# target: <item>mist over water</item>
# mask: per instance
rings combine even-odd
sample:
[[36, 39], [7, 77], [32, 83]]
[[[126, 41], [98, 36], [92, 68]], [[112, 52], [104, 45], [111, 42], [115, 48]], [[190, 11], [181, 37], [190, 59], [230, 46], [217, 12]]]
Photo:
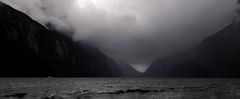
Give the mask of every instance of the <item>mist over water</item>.
[[231, 22], [233, 18], [236, 5], [236, 0], [0, 0], [25, 13], [43, 25], [50, 24], [54, 25], [58, 31], [62, 31], [73, 38], [76, 41], [80, 41], [91, 45], [100, 49], [102, 52], [111, 57], [116, 61], [126, 62], [126, 63], [130, 64], [140, 72], [144, 72], [151, 63], [158, 58], [164, 57], [186, 49], [196, 44], [206, 37], [211, 35], [220, 30]]

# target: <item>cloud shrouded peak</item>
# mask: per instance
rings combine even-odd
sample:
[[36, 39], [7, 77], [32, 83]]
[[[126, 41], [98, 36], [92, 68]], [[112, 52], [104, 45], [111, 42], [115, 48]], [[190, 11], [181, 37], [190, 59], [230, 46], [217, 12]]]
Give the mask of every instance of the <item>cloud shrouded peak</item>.
[[50, 23], [55, 26], [57, 30], [65, 32], [75, 40], [84, 42], [92, 45], [98, 48], [103, 52], [117, 61], [119, 60], [131, 64], [140, 71], [145, 71], [144, 66], [146, 67], [157, 58], [169, 55], [187, 48], [199, 42], [206, 37], [218, 31], [231, 22], [234, 15], [234, 8], [237, 0], [0, 0], [25, 13], [35, 20], [44, 25]]

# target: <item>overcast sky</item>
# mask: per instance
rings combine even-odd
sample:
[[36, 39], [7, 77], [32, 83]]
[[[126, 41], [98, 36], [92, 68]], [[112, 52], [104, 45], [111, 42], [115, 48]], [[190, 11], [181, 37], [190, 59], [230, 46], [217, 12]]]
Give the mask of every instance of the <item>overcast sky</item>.
[[[144, 71], [155, 59], [167, 56], [190, 47], [199, 42], [206, 37], [215, 33], [227, 25], [232, 21], [236, 0], [0, 0], [25, 13], [35, 20], [42, 24], [50, 23], [56, 26], [59, 31], [64, 31], [76, 41], [84, 42], [92, 45], [98, 48], [107, 55], [118, 61], [122, 61], [132, 65], [134, 67], [139, 71]], [[73, 31], [73, 34], [66, 32], [67, 31]]]

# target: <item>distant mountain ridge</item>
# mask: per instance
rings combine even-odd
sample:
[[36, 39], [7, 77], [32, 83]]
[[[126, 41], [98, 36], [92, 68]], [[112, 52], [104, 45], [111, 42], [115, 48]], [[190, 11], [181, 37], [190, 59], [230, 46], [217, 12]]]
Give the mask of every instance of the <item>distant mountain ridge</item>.
[[[239, 15], [237, 15], [234, 21], [223, 29], [215, 34], [207, 38], [200, 43], [200, 44], [193, 48], [184, 52], [165, 58], [157, 60], [157, 61], [150, 66], [149, 70], [141, 76], [154, 77], [208, 77], [240, 77], [240, 26], [240, 22], [236, 20]], [[237, 8], [236, 13], [236, 14], [240, 14]], [[237, 2], [239, 3], [240, 1], [240, 0]]]
[[237, 24], [231, 24], [216, 34], [204, 40], [198, 47], [198, 52], [196, 57], [191, 60], [178, 64], [177, 63], [172, 72], [172, 76], [195, 77], [195, 76], [206, 77], [240, 77], [240, 27], [240, 23], [235, 23]]
[[[0, 35], [1, 39], [0, 43], [2, 47], [0, 50], [1, 54], [1, 58], [0, 77], [45, 77], [49, 76], [58, 77], [106, 77], [121, 76], [121, 71], [116, 70], [119, 70], [117, 65], [113, 63], [112, 64], [113, 60], [103, 54], [95, 48], [79, 43], [73, 42], [71, 38], [61, 33], [54, 30], [49, 30], [23, 13], [16, 10], [9, 6], [5, 4], [0, 2]], [[115, 73], [116, 71], [119, 73]]]

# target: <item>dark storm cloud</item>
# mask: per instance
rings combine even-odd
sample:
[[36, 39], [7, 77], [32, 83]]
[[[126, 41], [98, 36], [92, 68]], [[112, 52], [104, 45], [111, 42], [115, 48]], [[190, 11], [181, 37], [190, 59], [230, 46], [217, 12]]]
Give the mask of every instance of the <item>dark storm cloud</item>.
[[[56, 26], [56, 29], [63, 31], [73, 31], [73, 34], [67, 34], [73, 37], [74, 40], [81, 41], [91, 44], [100, 49], [106, 54], [114, 58], [116, 61], [121, 60], [137, 67], [146, 66], [157, 58], [166, 56], [187, 48], [199, 42], [207, 36], [211, 35], [225, 26], [231, 21], [234, 15], [233, 11], [235, 6], [236, 0], [0, 0], [27, 14], [42, 24], [50, 23]], [[138, 71], [144, 71], [143, 69]]]

